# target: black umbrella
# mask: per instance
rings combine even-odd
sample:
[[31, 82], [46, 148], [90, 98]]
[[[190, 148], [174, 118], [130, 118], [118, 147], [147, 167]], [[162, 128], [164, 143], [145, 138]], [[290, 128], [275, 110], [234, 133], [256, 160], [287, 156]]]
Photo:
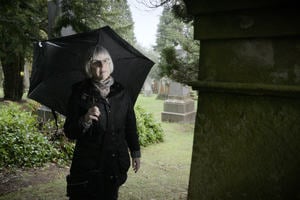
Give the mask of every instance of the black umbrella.
[[88, 32], [43, 41], [35, 44], [32, 71], [30, 81], [30, 85], [28, 97], [64, 115], [65, 115], [68, 100], [71, 93], [72, 85], [86, 78], [84, 67], [95, 46], [100, 45], [106, 48], [109, 52], [112, 58], [114, 65], [114, 70], [112, 74], [115, 80], [121, 83], [129, 92], [133, 102], [135, 102], [144, 82], [146, 77], [154, 63], [138, 51], [113, 31], [110, 27], [107, 26], [102, 28]]

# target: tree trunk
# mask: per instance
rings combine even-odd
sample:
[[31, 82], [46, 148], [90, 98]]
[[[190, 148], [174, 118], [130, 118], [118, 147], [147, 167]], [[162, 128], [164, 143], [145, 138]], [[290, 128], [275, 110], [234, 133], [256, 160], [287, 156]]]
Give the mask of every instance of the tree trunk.
[[23, 54], [13, 54], [15, 53], [1, 57], [1, 60], [4, 77], [3, 85], [4, 93], [4, 99], [7, 100], [16, 101], [20, 101], [22, 98], [24, 90], [23, 80], [24, 70], [25, 58]]

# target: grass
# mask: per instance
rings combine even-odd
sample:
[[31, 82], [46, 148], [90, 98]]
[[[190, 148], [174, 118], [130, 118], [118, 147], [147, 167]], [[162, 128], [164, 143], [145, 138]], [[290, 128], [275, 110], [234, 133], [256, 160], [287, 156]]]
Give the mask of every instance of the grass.
[[135, 200], [140, 199], [150, 200], [151, 199], [186, 199], [189, 175], [192, 146], [192, 131], [193, 127], [184, 125], [163, 123], [163, 128], [166, 132], [165, 142], [160, 144], [150, 146], [142, 150], [142, 167], [138, 174], [129, 173], [129, 178], [126, 184], [121, 188], [120, 195], [121, 199]]
[[156, 95], [153, 95], [149, 97], [144, 97], [143, 95], [139, 95], [139, 96], [136, 102], [136, 105], [139, 105], [147, 110], [147, 111], [152, 113], [156, 121], [160, 122], [161, 118], [161, 113], [163, 110], [163, 104], [164, 100], [160, 100], [156, 99]]
[[[129, 172], [127, 182], [120, 188], [119, 199], [124, 200], [173, 200], [186, 199], [188, 184], [191, 158], [193, 135], [193, 124], [162, 123], [162, 126], [165, 132], [165, 140], [163, 143], [152, 145], [142, 149], [142, 155], [141, 168], [139, 172], [135, 174], [131, 169]], [[0, 200], [56, 200], [67, 199], [65, 196], [65, 189], [66, 185], [64, 177], [62, 177], [48, 183], [32, 186], [20, 190], [0, 197]], [[136, 102], [148, 111], [153, 113], [156, 120], [160, 121], [160, 114], [163, 109], [163, 100], [156, 100], [155, 96], [149, 97], [143, 97], [141, 94]]]

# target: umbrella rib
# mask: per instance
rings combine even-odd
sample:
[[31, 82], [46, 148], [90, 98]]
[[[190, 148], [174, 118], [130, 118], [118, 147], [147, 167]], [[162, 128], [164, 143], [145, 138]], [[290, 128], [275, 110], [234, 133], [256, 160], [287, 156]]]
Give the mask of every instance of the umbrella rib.
[[118, 58], [115, 60], [121, 60], [125, 59], [123, 60], [128, 59], [134, 59], [132, 58], [136, 59], [139, 58], [143, 59], [148, 60], [146, 57], [140, 56], [133, 56], [131, 57]]
[[47, 44], [57, 47], [62, 48], [62, 46], [60, 46], [54, 43], [47, 41], [46, 40], [46, 44]]

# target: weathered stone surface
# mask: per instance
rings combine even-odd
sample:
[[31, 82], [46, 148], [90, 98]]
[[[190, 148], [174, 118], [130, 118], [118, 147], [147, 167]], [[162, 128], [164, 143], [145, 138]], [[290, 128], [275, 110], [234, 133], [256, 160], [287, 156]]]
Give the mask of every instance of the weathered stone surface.
[[199, 95], [195, 129], [193, 150], [188, 199], [199, 200], [222, 200], [226, 199], [241, 200], [266, 199], [271, 200], [300, 199], [300, 193], [300, 72], [300, 41], [299, 16], [295, 1], [267, 0], [240, 1], [236, 0], [230, 1], [186, 0], [188, 11], [196, 17], [195, 38], [201, 40], [199, 71], [199, 80], [194, 83], [194, 89], [198, 89]]
[[198, 107], [195, 131], [191, 171], [190, 176], [189, 199], [201, 200], [228, 199], [296, 199], [299, 194], [299, 168], [300, 136], [299, 132], [300, 128], [300, 108], [299, 99], [289, 98], [278, 98], [263, 96], [252, 96], [220, 93], [214, 94], [202, 94], [198, 101]]
[[145, 82], [144, 81], [143, 92], [144, 96], [148, 97], [152, 95], [153, 93], [151, 86], [152, 80], [147, 78]]
[[39, 122], [44, 123], [50, 120], [53, 120], [54, 119], [51, 109], [50, 109], [47, 107], [42, 105], [42, 106], [39, 107], [36, 112], [37, 112], [38, 120]]
[[287, 6], [285, 5], [293, 5], [297, 7], [298, 0], [183, 0], [186, 4], [189, 13], [195, 16], [200, 15], [218, 13], [230, 12], [238, 10], [250, 10], [272, 8], [277, 7], [281, 7], [283, 8]]
[[196, 113], [195, 110], [195, 102], [190, 97], [190, 89], [189, 87], [176, 82], [171, 82], [168, 97], [168, 99], [164, 101], [164, 108], [162, 113], [161, 114], [161, 119], [162, 121], [173, 122], [185, 123], [194, 122]]
[[292, 8], [284, 8], [278, 9], [268, 8], [249, 11], [250, 10], [240, 10], [228, 12], [221, 13], [217, 15], [207, 15], [196, 17], [195, 22], [195, 39], [205, 40], [208, 39], [212, 39], [239, 38], [237, 39], [246, 38], [263, 38], [271, 36], [273, 37], [277, 36], [296, 36], [300, 34], [300, 18], [299, 11], [298, 7]]
[[161, 117], [162, 121], [173, 122], [178, 122], [185, 123], [194, 122], [195, 120], [196, 113], [194, 104], [195, 104], [194, 100], [189, 99], [179, 100], [169, 99], [164, 101], [164, 110], [161, 114]]
[[195, 112], [194, 100], [190, 99], [177, 100], [175, 99], [166, 99], [164, 103], [164, 109], [162, 109], [166, 112], [184, 113]]
[[199, 79], [201, 80], [219, 82], [258, 83], [277, 85], [300, 85], [300, 38], [285, 38], [270, 38], [268, 39], [255, 39], [215, 40], [208, 40], [201, 42], [201, 49], [202, 49], [200, 62], [201, 68], [199, 68]]

